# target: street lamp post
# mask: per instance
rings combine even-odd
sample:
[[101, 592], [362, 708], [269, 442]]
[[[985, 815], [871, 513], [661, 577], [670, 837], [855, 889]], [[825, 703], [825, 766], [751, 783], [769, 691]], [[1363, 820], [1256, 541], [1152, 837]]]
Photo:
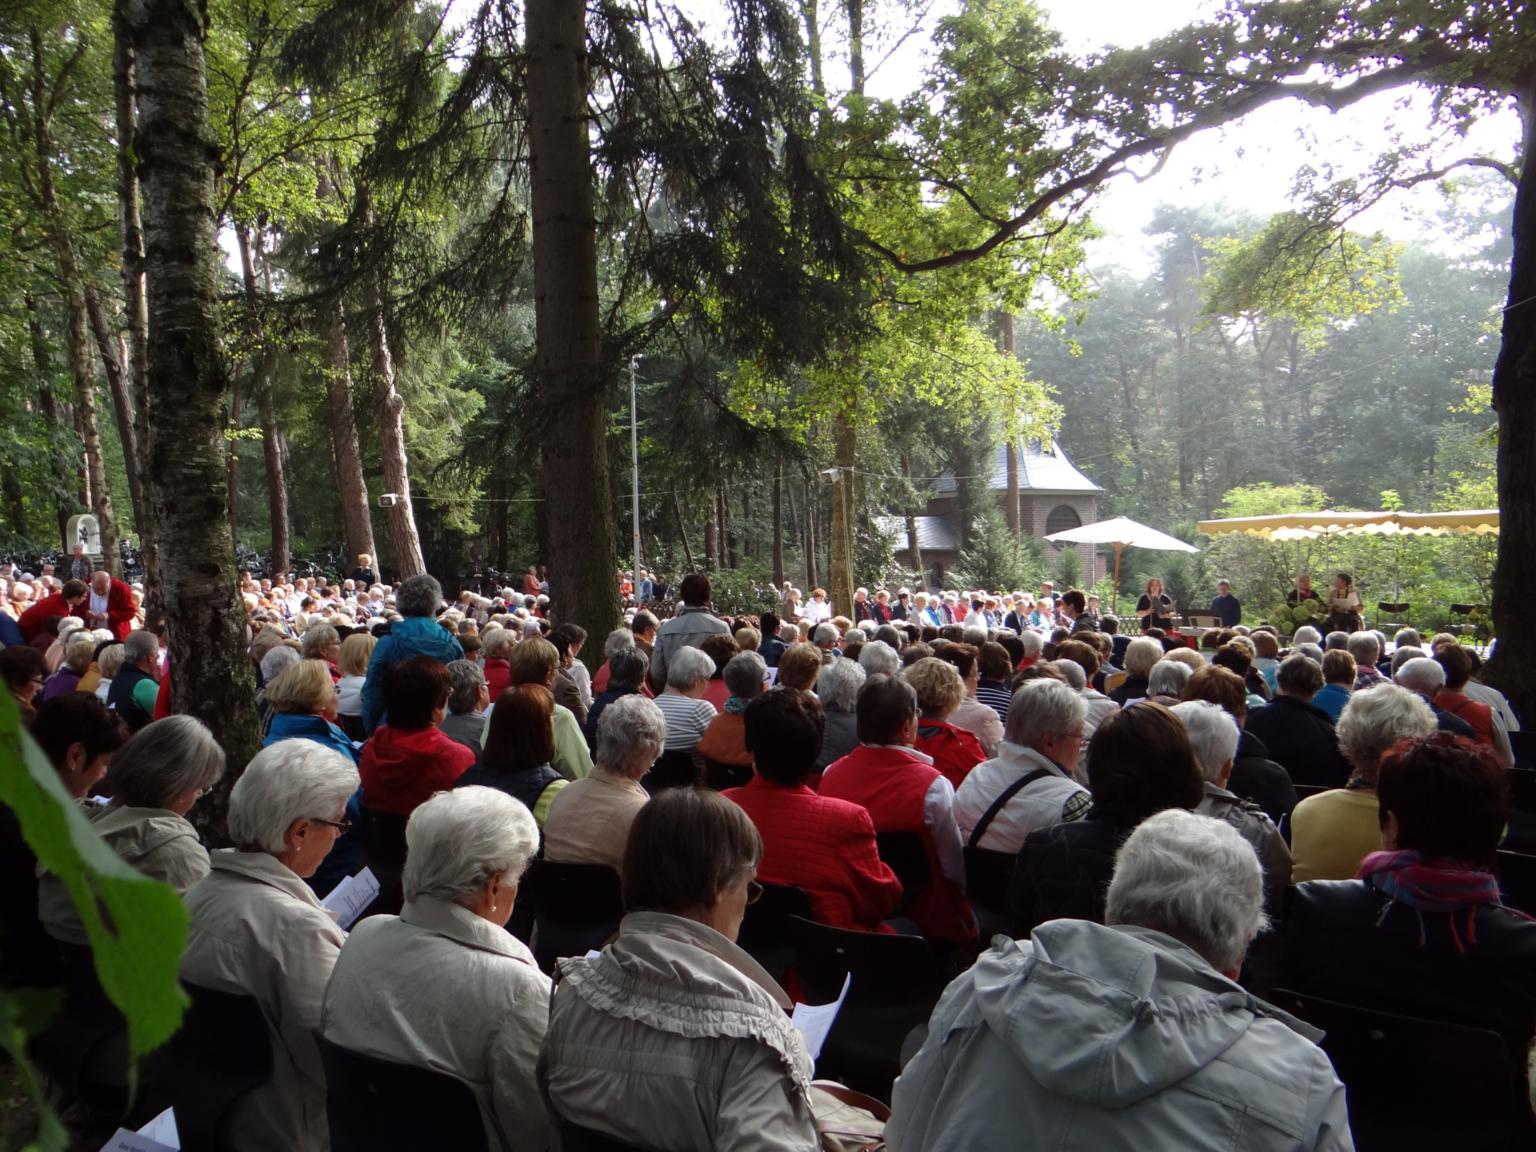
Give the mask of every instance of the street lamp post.
[[632, 492], [633, 593], [638, 608], [641, 582], [641, 567], [640, 495], [639, 490], [636, 380], [637, 356], [631, 356], [629, 363], [629, 373], [631, 420]]

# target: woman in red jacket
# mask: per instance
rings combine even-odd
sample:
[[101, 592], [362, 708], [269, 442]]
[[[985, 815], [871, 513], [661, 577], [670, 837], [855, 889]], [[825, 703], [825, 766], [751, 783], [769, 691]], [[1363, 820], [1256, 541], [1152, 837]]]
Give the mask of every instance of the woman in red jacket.
[[934, 766], [957, 789], [975, 766], [988, 758], [974, 733], [948, 722], [948, 718], [965, 699], [965, 685], [953, 664], [934, 657], [926, 657], [918, 660], [903, 671], [902, 676], [916, 692], [920, 714], [915, 748], [931, 758]]
[[763, 855], [756, 871], [759, 881], [801, 888], [809, 897], [813, 919], [834, 927], [858, 930], [880, 930], [882, 921], [896, 911], [902, 896], [901, 882], [879, 856], [870, 814], [857, 804], [818, 795], [806, 783], [819, 754], [824, 724], [821, 708], [813, 696], [793, 689], [776, 689], [754, 699], [744, 710], [745, 743], [754, 760], [755, 775], [747, 785], [723, 793], [747, 812], [763, 839]]
[[370, 810], [406, 816], [437, 791], [451, 789], [459, 777], [475, 762], [474, 752], [443, 733], [437, 726], [445, 717], [452, 679], [443, 663], [432, 657], [420, 656], [391, 665], [386, 673], [384, 692], [387, 723], [378, 728], [364, 746], [360, 766], [364, 806]]

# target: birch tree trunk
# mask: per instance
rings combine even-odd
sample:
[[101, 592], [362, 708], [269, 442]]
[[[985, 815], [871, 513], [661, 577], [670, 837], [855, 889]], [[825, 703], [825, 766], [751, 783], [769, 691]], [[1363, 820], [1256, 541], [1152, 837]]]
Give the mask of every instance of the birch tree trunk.
[[213, 170], [217, 150], [209, 120], [200, 10], [182, 0], [126, 0], [123, 23], [135, 53], [139, 98], [136, 144], [143, 199], [148, 321], [147, 365], [153, 421], [149, 446], [151, 489], [154, 495], [175, 712], [192, 714], [208, 725], [224, 749], [230, 770], [193, 812], [209, 846], [224, 844], [228, 791], [259, 745], [253, 668], [244, 651], [245, 616], [225, 513], [227, 483], [223, 408], [227, 377], [219, 343], [219, 285], [221, 258], [216, 239]]
[[619, 619], [614, 522], [605, 431], [605, 386], [601, 353], [592, 167], [588, 129], [588, 78], [584, 3], [580, 0], [529, 0], [527, 7], [527, 90], [531, 168], [531, 206], [536, 328], [535, 368], [542, 425], [542, 475], [548, 525], [550, 590], [556, 620], [578, 623], [594, 636], [606, 635]]

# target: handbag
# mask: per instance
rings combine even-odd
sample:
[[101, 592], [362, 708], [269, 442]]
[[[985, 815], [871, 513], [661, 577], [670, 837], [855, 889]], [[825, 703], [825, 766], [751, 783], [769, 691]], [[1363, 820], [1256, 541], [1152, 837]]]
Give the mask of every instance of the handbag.
[[810, 1101], [822, 1152], [879, 1152], [885, 1148], [884, 1131], [890, 1116], [890, 1108], [877, 1099], [833, 1081], [817, 1080], [810, 1084]]

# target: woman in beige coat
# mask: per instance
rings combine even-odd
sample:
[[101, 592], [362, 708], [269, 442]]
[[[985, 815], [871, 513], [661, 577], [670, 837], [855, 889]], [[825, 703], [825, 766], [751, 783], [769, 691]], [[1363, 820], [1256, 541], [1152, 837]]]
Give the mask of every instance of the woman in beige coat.
[[360, 785], [356, 767], [339, 752], [308, 740], [285, 740], [264, 749], [251, 761], [230, 793], [227, 830], [238, 847], [213, 852], [211, 873], [186, 895], [191, 925], [180, 974], [189, 984], [254, 997], [267, 1023], [273, 1051], [273, 1078], [243, 1098], [225, 1124], [226, 1145], [235, 1152], [321, 1152], [329, 1146], [324, 1073], [316, 1041], [325, 989], [345, 935], [304, 881], [314, 873], [346, 828], [345, 804]]
[[734, 942], [747, 904], [759, 890], [753, 875], [762, 850], [757, 830], [742, 810], [715, 792], [672, 788], [642, 807], [631, 828], [622, 869], [626, 914], [617, 939], [597, 958], [562, 961], [538, 1075], [555, 1120], [641, 1146], [677, 1152], [724, 1152], [774, 1149], [814, 1151], [819, 1145], [809, 1099], [810, 1059], [788, 1016], [789, 999], [768, 974]]
[[526, 805], [489, 786], [467, 786], [436, 795], [413, 811], [406, 829], [408, 853], [403, 879], [405, 905], [399, 917], [380, 915], [360, 923], [341, 950], [324, 1000], [322, 1033], [346, 1050], [446, 1073], [469, 1084], [478, 1098], [490, 1148], [508, 1152], [543, 1149], [548, 1142], [547, 1122], [534, 1071], [549, 1012], [549, 982], [526, 945], [504, 929], [517, 897], [519, 880], [540, 843], [538, 828]]

